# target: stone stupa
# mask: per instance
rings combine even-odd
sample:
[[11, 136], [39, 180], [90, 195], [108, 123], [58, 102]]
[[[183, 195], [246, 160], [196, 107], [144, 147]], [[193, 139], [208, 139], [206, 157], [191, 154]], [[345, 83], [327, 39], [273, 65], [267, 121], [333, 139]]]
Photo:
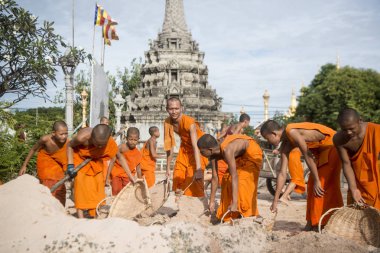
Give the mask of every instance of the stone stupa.
[[[145, 140], [150, 137], [148, 131], [149, 127], [154, 125], [160, 128], [161, 135], [163, 135], [163, 123], [168, 114], [166, 111], [166, 99], [172, 97], [177, 97], [182, 101], [184, 108], [184, 113], [193, 117], [199, 122], [204, 131], [213, 134], [218, 127], [219, 129], [222, 122], [232, 117], [232, 113], [225, 113], [221, 112], [222, 98], [217, 95], [216, 90], [211, 87], [208, 82], [208, 68], [203, 62], [205, 53], [199, 50], [199, 46], [197, 42], [193, 40], [186, 23], [184, 13], [183, 0], [166, 0], [165, 16], [162, 31], [158, 34], [158, 38], [149, 44], [149, 50], [145, 52], [145, 61], [142, 67], [141, 76], [142, 82], [131, 96], [126, 97], [127, 110], [123, 113], [126, 119], [127, 126], [137, 126], [140, 130], [140, 139]], [[160, 147], [163, 142], [161, 138], [158, 143]]]

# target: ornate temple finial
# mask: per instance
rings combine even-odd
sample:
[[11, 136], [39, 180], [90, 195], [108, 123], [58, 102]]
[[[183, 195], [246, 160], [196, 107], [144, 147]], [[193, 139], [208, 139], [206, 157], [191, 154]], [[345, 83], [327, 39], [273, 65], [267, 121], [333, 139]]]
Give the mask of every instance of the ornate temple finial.
[[337, 54], [336, 65], [336, 69], [339, 70], [340, 68], [340, 58], [339, 54]]
[[296, 110], [297, 104], [296, 96], [295, 93], [294, 89], [292, 89], [291, 102], [290, 106], [289, 107], [289, 113], [288, 111], [289, 116], [294, 116]]
[[187, 23], [186, 25], [185, 17], [184, 13], [183, 0], [166, 0], [165, 15], [165, 17], [163, 25], [163, 33], [178, 32], [188, 32]]
[[268, 111], [269, 105], [269, 101], [270, 95], [268, 91], [266, 89], [263, 95], [264, 105], [264, 119], [266, 122], [269, 118], [269, 109]]

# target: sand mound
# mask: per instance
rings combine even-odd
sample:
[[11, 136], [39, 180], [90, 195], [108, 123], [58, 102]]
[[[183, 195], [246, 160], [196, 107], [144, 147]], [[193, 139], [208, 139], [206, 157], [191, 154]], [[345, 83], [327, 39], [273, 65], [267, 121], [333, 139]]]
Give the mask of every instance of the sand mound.
[[270, 244], [271, 245], [266, 248], [265, 252], [276, 253], [313, 253], [317, 252], [319, 253], [342, 252], [353, 252], [357, 253], [374, 252], [378, 252], [375, 248], [371, 246], [365, 247], [358, 244], [352, 241], [342, 238], [331, 235], [325, 234], [321, 234], [313, 232], [302, 232], [295, 236], [294, 236], [287, 240], [282, 240], [278, 242]]
[[[345, 252], [367, 252], [365, 248], [348, 241], [330, 236], [311, 233], [302, 233], [289, 239], [276, 237], [275, 233], [267, 232], [263, 225], [255, 223], [249, 218], [241, 220], [235, 226], [223, 225], [212, 226], [207, 224], [210, 218], [204, 215], [199, 216], [205, 208], [204, 201], [195, 198], [189, 199], [183, 198], [179, 203], [180, 211], [172, 198], [168, 200], [167, 205], [161, 208], [161, 214], [164, 218], [163, 225], [141, 226], [137, 222], [119, 218], [110, 218], [99, 220], [82, 220], [72, 217], [50, 193], [49, 189], [39, 184], [37, 180], [31, 176], [25, 175], [0, 186], [0, 223], [3, 227], [0, 231], [0, 252], [122, 252], [254, 252], [327, 252], [338, 248]], [[282, 242], [273, 242], [276, 238]], [[171, 217], [176, 212], [178, 212], [176, 216]], [[169, 218], [170, 222], [165, 223]]]

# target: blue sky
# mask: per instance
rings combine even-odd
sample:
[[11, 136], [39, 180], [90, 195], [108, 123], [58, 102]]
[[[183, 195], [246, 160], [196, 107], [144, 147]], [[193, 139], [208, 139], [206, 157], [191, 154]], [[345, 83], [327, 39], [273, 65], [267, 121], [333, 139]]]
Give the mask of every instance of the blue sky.
[[[360, 68], [370, 68], [380, 72], [380, 0], [332, 0], [328, 1], [310, 0], [269, 0], [265, 1], [253, 0], [184, 0], [186, 21], [194, 39], [198, 42], [201, 50], [205, 52], [205, 62], [208, 66], [210, 84], [224, 100], [223, 111], [239, 112], [241, 105], [245, 105], [245, 110], [253, 116], [252, 125], [263, 119], [263, 103], [262, 96], [266, 88], [270, 95], [269, 110], [272, 115], [276, 110], [285, 111], [290, 104], [291, 93], [294, 88], [298, 96], [302, 83], [308, 85], [321, 66], [329, 62], [334, 64], [338, 53], [342, 64]], [[104, 0], [99, 2], [118, 23], [117, 30], [120, 40], [113, 42], [112, 46], [106, 48], [105, 69], [113, 73], [120, 67], [128, 66], [133, 58], [143, 57], [148, 47], [148, 39], [155, 39], [163, 24], [165, 4], [165, 0]], [[62, 1], [46, 0], [17, 0], [18, 4], [27, 9], [42, 20], [55, 21], [55, 30], [71, 43], [71, 0]], [[91, 52], [92, 48], [93, 21], [95, 0], [75, 1], [75, 44]], [[52, 96], [64, 86], [63, 76], [60, 69], [56, 88], [51, 86], [47, 92]], [[15, 107], [32, 107], [41, 106], [41, 100], [30, 98]], [[100, 58], [100, 28], [96, 28], [95, 58]], [[85, 70], [88, 66], [83, 64], [79, 67]]]

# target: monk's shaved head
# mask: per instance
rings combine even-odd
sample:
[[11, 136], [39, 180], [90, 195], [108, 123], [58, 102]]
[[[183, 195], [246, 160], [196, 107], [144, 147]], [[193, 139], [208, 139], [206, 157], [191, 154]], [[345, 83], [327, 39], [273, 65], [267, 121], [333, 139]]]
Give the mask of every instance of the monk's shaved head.
[[67, 125], [64, 121], [60, 120], [61, 121], [55, 121], [52, 127], [52, 131], [57, 131], [61, 128], [63, 128], [67, 129]]
[[127, 131], [127, 137], [133, 135], [137, 135], [139, 138], [140, 133], [138, 128], [134, 127], [129, 127]]
[[154, 133], [160, 129], [156, 126], [151, 126], [149, 129], [149, 133], [152, 137]]
[[180, 106], [182, 106], [182, 104], [179, 98], [175, 97], [170, 97], [172, 98], [167, 99], [167, 108], [169, 104], [170, 103], [175, 102], [179, 102]]
[[197, 145], [199, 149], [206, 149], [213, 148], [218, 146], [218, 142], [216, 140], [212, 135], [209, 134], [205, 134], [198, 140]]
[[282, 129], [281, 125], [277, 122], [273, 120], [267, 120], [262, 126], [260, 130], [261, 135], [263, 136], [265, 135]]
[[339, 124], [344, 123], [350, 121], [359, 121], [361, 119], [359, 113], [354, 109], [350, 108], [346, 108], [346, 109], [341, 110], [338, 116], [337, 120]]
[[112, 132], [111, 128], [107, 125], [103, 124], [97, 124], [93, 129], [91, 134], [91, 138], [96, 145], [97, 143], [97, 146], [103, 146], [107, 144], [108, 140], [110, 137]]
[[241, 114], [239, 118], [239, 122], [250, 121], [250, 116], [248, 114], [244, 113], [242, 114]]

